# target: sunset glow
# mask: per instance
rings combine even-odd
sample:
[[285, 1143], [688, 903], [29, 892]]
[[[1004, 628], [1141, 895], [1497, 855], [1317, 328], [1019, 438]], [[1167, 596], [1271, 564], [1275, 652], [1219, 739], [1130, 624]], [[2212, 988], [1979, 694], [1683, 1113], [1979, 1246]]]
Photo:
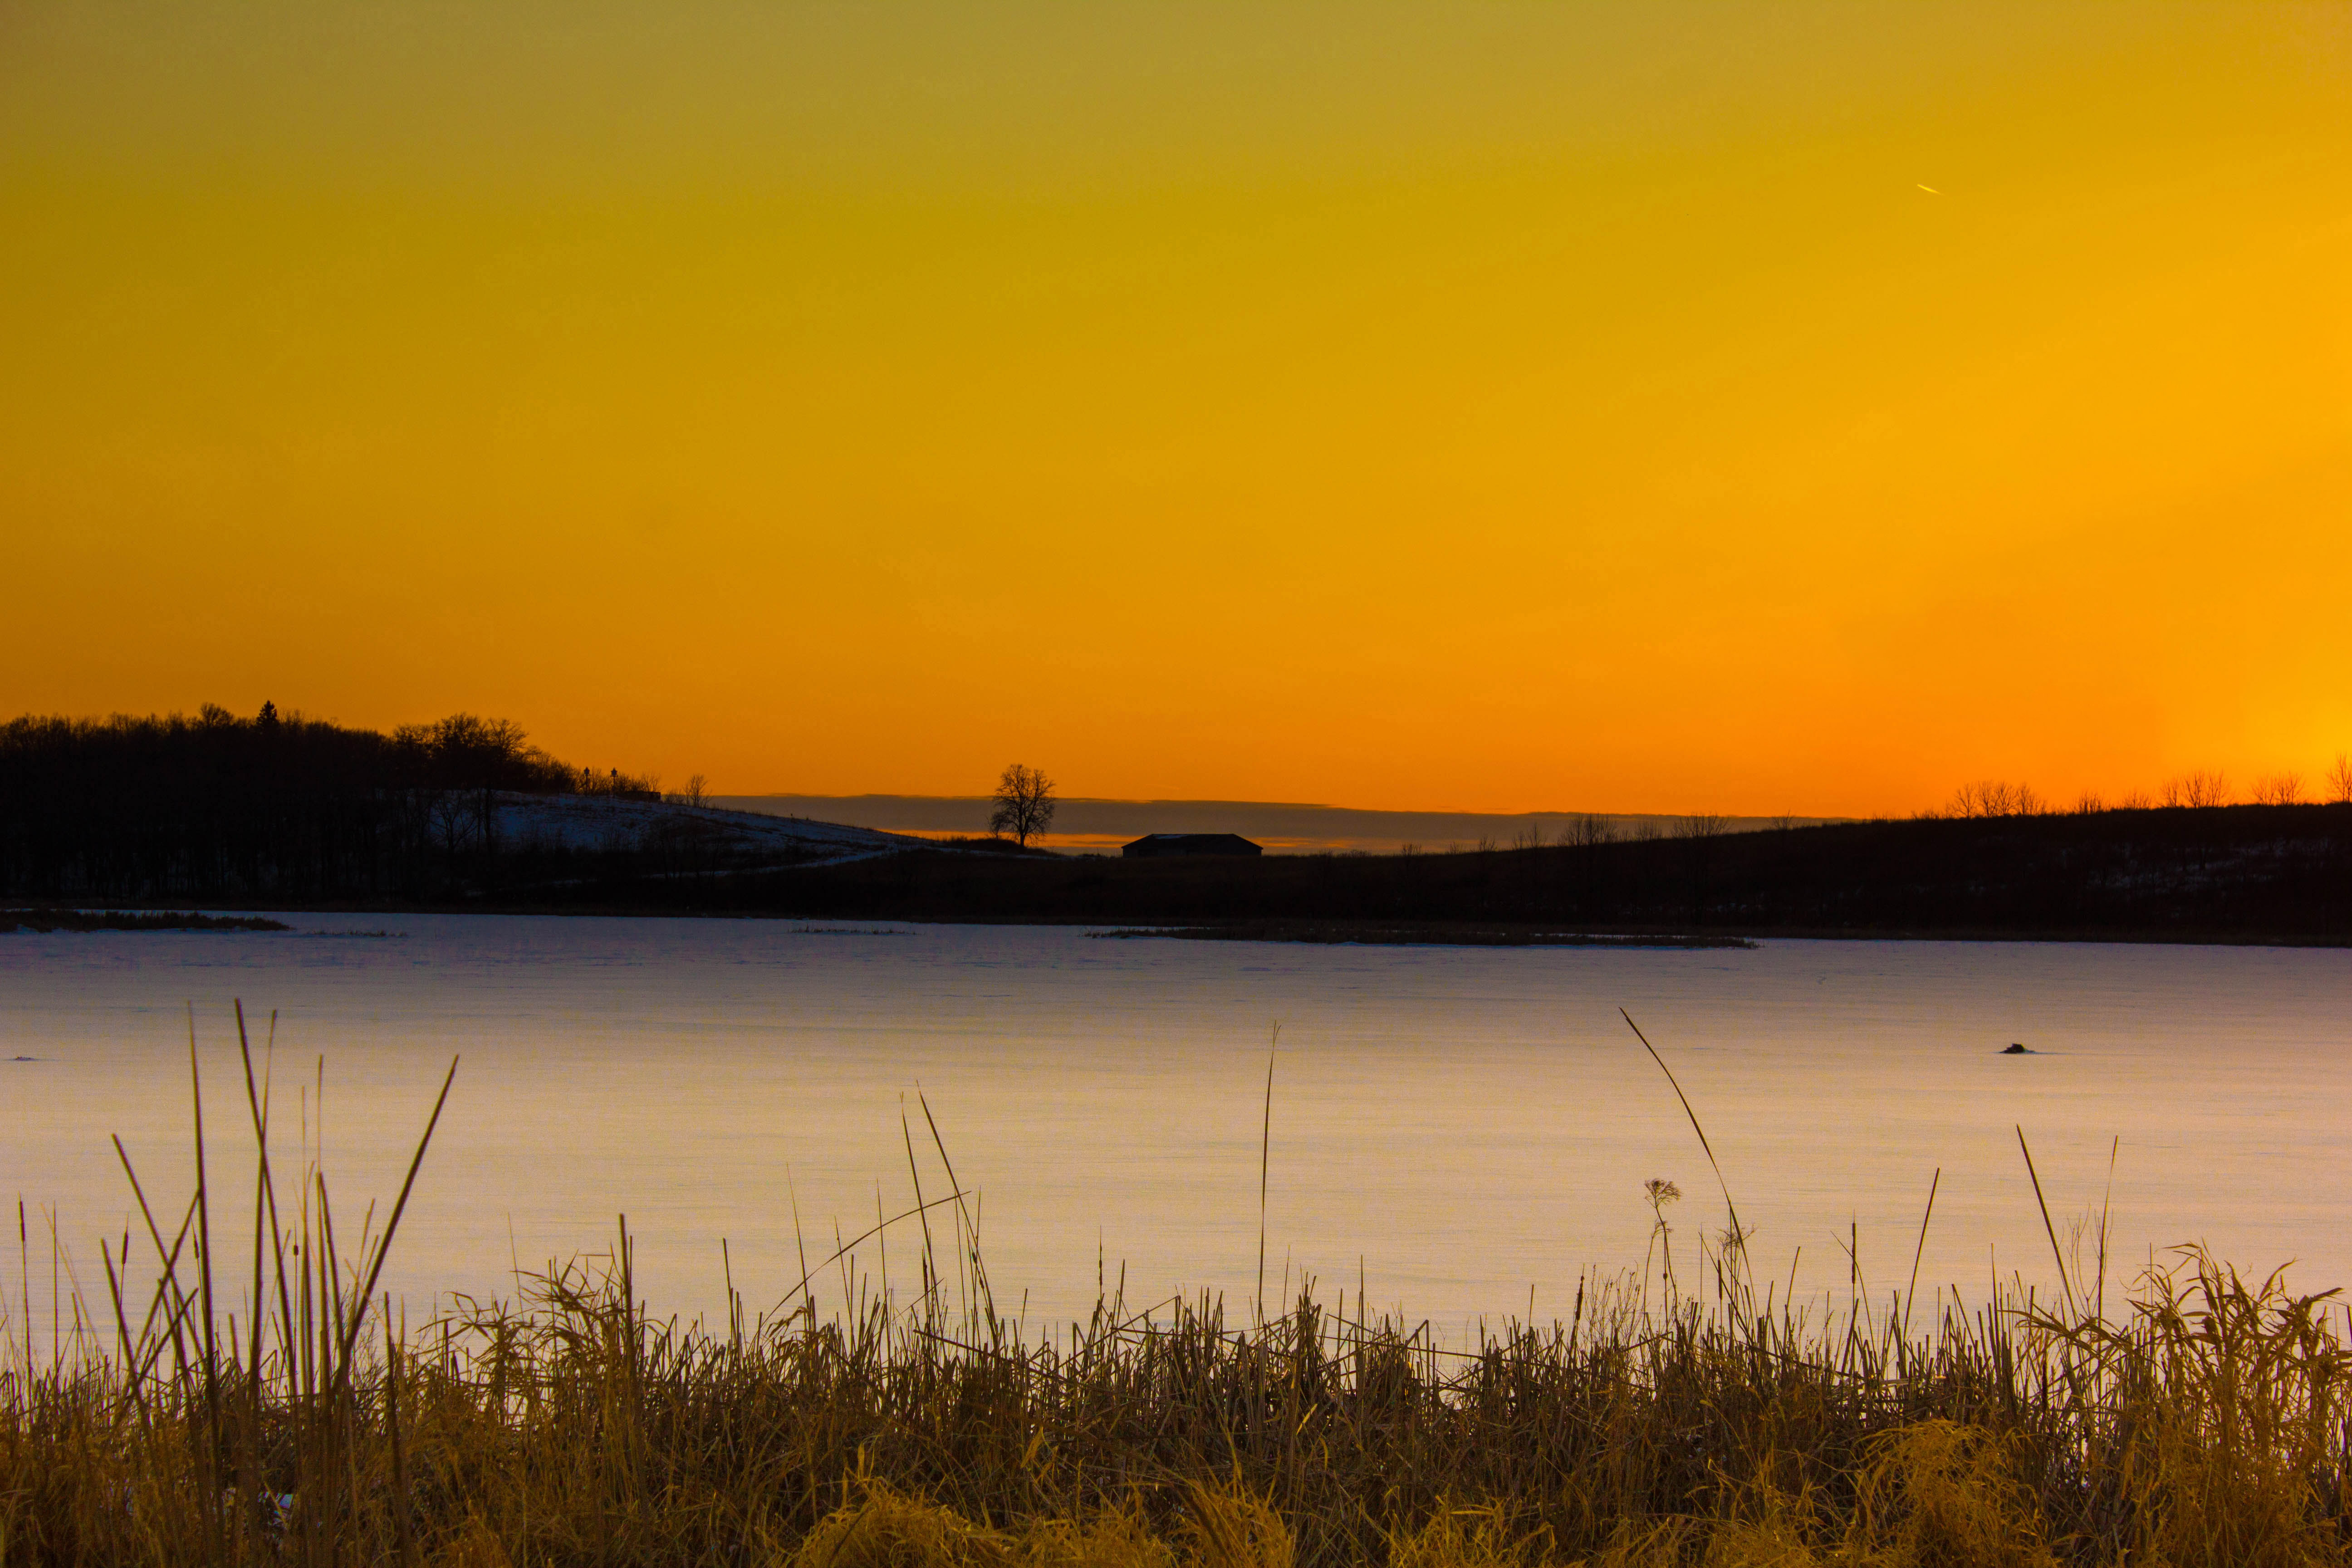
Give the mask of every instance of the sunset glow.
[[1424, 809], [1906, 813], [1981, 776], [2116, 795], [2189, 768], [2315, 775], [2352, 742], [2352, 13], [2340, 5], [125, 5], [0, 10], [0, 671], [7, 712], [280, 707], [385, 727], [460, 709], [515, 717], [560, 756], [749, 792], [977, 794], [1019, 758], [1080, 795], [1292, 800]]

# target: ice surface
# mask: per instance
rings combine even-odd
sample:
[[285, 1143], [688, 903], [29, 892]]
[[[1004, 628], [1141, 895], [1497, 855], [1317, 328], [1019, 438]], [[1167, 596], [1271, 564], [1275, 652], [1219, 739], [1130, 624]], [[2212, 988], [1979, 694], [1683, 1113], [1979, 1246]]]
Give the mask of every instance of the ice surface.
[[[985, 1247], [1007, 1309], [1027, 1295], [1032, 1321], [1083, 1310], [1103, 1259], [1139, 1301], [1181, 1288], [1255, 1292], [1260, 1115], [1269, 1026], [1283, 1024], [1272, 1127], [1270, 1291], [1303, 1268], [1462, 1334], [1474, 1316], [1566, 1312], [1581, 1269], [1641, 1267], [1651, 1228], [1641, 1184], [1673, 1178], [1677, 1263], [1724, 1220], [1721, 1198], [1675, 1100], [1615, 1013], [1625, 1005], [1675, 1066], [1714, 1140], [1764, 1271], [1845, 1300], [1852, 1236], [1873, 1298], [1906, 1283], [1931, 1173], [1944, 1171], [1920, 1278], [1979, 1299], [1991, 1270], [2049, 1280], [2053, 1266], [2013, 1129], [2030, 1137], [2062, 1239], [2112, 1191], [2119, 1277], [2167, 1245], [2200, 1238], [2252, 1269], [2298, 1260], [2291, 1278], [2308, 1289], [2352, 1281], [2352, 1239], [2340, 1178], [2352, 1145], [2352, 952], [2227, 947], [1769, 942], [1756, 951], [1443, 950], [1092, 941], [1077, 929], [686, 920], [292, 914], [293, 934], [105, 933], [0, 937], [0, 1092], [10, 1114], [0, 1193], [26, 1198], [37, 1239], [51, 1203], [85, 1289], [105, 1289], [94, 1238], [121, 1232], [129, 1196], [106, 1137], [121, 1131], [165, 1207], [189, 1194], [185, 1005], [194, 1003], [221, 1191], [249, 1182], [227, 1005], [280, 1010], [274, 1072], [280, 1140], [296, 1142], [320, 1054], [326, 1058], [325, 1141], [340, 1215], [390, 1197], [449, 1055], [463, 1053], [457, 1090], [387, 1278], [418, 1309], [436, 1287], [498, 1290], [509, 1266], [603, 1247], [622, 1211], [640, 1238], [639, 1276], [657, 1307], [719, 1313], [721, 1236], [755, 1309], [793, 1282], [801, 1239], [816, 1258], [911, 1196], [900, 1113], [908, 1110], [929, 1194], [944, 1181], [913, 1096], [928, 1094], [962, 1180], [980, 1193]], [[915, 1238], [890, 1236], [890, 1279], [908, 1283]], [[35, 1242], [36, 1320], [49, 1273]], [[303, 933], [385, 928], [383, 939]]]

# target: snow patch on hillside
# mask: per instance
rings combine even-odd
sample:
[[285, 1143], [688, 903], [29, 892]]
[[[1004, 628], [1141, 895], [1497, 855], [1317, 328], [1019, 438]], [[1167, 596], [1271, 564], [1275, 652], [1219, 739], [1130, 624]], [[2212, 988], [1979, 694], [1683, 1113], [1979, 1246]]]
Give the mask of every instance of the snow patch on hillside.
[[756, 813], [665, 802], [625, 800], [605, 795], [544, 795], [501, 794], [496, 799], [497, 832], [503, 843], [518, 849], [536, 844], [550, 848], [619, 852], [635, 849], [664, 835], [694, 832], [707, 851], [730, 858], [810, 860], [869, 855], [925, 847], [923, 839], [876, 830]]

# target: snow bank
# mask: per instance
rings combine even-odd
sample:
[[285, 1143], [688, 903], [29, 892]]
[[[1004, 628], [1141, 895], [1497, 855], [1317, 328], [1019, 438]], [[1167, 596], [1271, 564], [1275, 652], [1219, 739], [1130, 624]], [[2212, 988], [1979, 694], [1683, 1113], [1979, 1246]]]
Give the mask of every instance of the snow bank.
[[709, 806], [621, 799], [604, 795], [537, 795], [502, 793], [496, 797], [497, 833], [506, 845], [598, 851], [632, 849], [658, 835], [692, 829], [708, 850], [726, 858], [798, 859], [873, 854], [922, 847], [921, 839], [871, 829]]

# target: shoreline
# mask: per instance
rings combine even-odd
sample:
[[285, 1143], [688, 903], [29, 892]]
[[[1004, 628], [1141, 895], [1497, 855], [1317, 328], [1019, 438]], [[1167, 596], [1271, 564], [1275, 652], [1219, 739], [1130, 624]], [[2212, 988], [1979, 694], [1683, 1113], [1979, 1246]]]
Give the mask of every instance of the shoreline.
[[[1197, 916], [1094, 918], [1081, 915], [948, 914], [681, 906], [677, 903], [384, 900], [113, 900], [27, 902], [0, 910], [0, 920], [117, 913], [132, 916], [200, 911], [188, 925], [86, 926], [82, 930], [206, 930], [270, 934], [268, 928], [205, 923], [255, 915], [470, 916], [795, 922], [859, 921], [921, 925], [1120, 929], [1096, 932], [1105, 937], [1281, 942], [1314, 944], [1739, 949], [1769, 941], [2352, 949], [2352, 934], [2234, 931], [1958, 926], [1837, 927], [1750, 925], [1675, 931], [1591, 924], [1570, 930], [1555, 921], [1490, 922], [1204, 920]], [[0, 934], [41, 934], [20, 925], [0, 925]]]

